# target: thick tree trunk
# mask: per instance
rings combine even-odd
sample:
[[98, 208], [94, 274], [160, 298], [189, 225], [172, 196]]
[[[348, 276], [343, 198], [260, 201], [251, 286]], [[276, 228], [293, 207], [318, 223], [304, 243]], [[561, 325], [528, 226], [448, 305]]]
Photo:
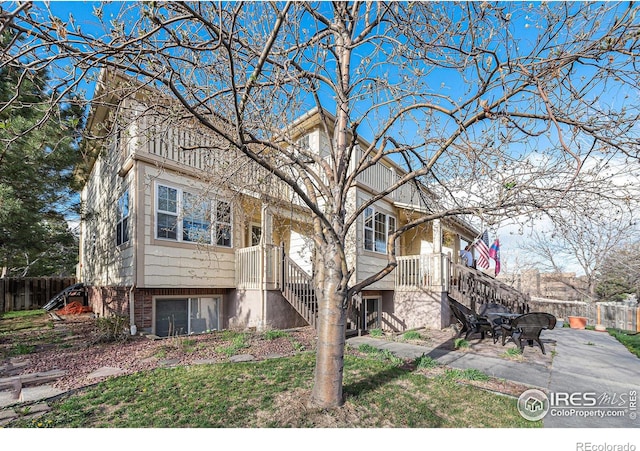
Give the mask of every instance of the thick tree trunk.
[[348, 156], [349, 138], [348, 134], [350, 106], [348, 93], [350, 89], [350, 38], [346, 21], [346, 3], [337, 6], [341, 10], [340, 19], [336, 21], [336, 53], [339, 60], [336, 120], [334, 133], [335, 147], [333, 174], [329, 174], [334, 181], [325, 206], [326, 214], [332, 223], [333, 233], [316, 229], [323, 237], [322, 247], [319, 251], [323, 268], [323, 279], [316, 282], [319, 303], [318, 336], [314, 385], [310, 402], [312, 406], [327, 408], [340, 406], [344, 403], [342, 389], [346, 324], [347, 269], [344, 259], [344, 243], [345, 211], [343, 203], [343, 184], [348, 166]]
[[321, 260], [324, 270], [324, 279], [321, 284], [322, 289], [318, 290], [319, 298], [318, 338], [314, 383], [310, 402], [311, 406], [325, 408], [341, 406], [344, 402], [342, 391], [346, 319], [346, 312], [343, 307], [346, 294], [341, 288], [343, 276], [340, 263], [340, 256], [336, 245], [331, 245], [321, 251], [322, 256]]

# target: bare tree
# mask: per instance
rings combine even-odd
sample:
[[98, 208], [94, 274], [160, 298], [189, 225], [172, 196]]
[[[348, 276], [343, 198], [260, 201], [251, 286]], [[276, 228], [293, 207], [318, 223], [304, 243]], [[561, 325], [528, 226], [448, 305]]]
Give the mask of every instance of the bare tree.
[[[574, 210], [555, 216], [550, 230], [536, 230], [528, 240], [520, 246], [528, 253], [529, 258], [527, 263], [544, 271], [557, 274], [559, 282], [570, 283], [569, 279], [561, 275], [572, 268], [578, 268], [577, 274], [583, 276], [586, 283], [586, 291], [583, 295], [593, 300], [596, 296], [596, 290], [604, 264], [608, 258], [610, 262], [612, 253], [624, 244], [637, 240], [638, 230], [633, 210], [624, 211], [612, 205], [604, 212]], [[569, 287], [580, 292], [585, 291], [581, 287], [571, 286]]]
[[[125, 3], [110, 21], [108, 5], [94, 10], [102, 33], [70, 16], [58, 17], [51, 11], [24, 4], [3, 4], [1, 27], [25, 39], [21, 45], [4, 47], [2, 65], [19, 65], [25, 56], [36, 57], [38, 67], [70, 68], [58, 82], [71, 88], [95, 69], [108, 64], [171, 96], [181, 104], [180, 114], [192, 118], [225, 140], [231, 149], [264, 168], [288, 185], [313, 214], [314, 238], [318, 252], [316, 288], [320, 304], [316, 372], [311, 404], [322, 407], [341, 406], [346, 304], [353, 294], [388, 275], [396, 266], [394, 239], [411, 229], [434, 220], [451, 216], [474, 215], [493, 225], [504, 218], [570, 209], [594, 202], [607, 202], [630, 196], [631, 185], [611, 187], [608, 179], [599, 177], [598, 165], [587, 164], [596, 156], [601, 165], [619, 157], [636, 167], [638, 154], [638, 41], [637, 6], [632, 3], [463, 3], [439, 2], [197, 3]], [[419, 184], [439, 199], [426, 198], [427, 212], [416, 212], [388, 239], [388, 264], [372, 277], [355, 282], [345, 250], [357, 219], [373, 202], [405, 186]], [[403, 165], [407, 172], [374, 196], [356, 205], [349, 205], [349, 192], [358, 176], [386, 156]], [[287, 124], [314, 106], [326, 118], [326, 135], [331, 137], [325, 157], [298, 147]], [[361, 136], [371, 144], [358, 153]]]

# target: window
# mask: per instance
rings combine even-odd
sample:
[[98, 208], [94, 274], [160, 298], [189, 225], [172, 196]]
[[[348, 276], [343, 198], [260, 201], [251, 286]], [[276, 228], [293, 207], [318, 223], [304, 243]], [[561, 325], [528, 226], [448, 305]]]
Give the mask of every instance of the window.
[[299, 148], [303, 150], [307, 150], [310, 149], [310, 139], [309, 135], [306, 135], [299, 139], [298, 139], [296, 143]]
[[158, 193], [157, 226], [157, 238], [177, 239], [178, 199], [178, 193], [177, 189], [172, 188], [160, 185], [158, 185]]
[[380, 253], [386, 253], [386, 248], [389, 235], [395, 231], [396, 225], [396, 221], [395, 217], [376, 211], [371, 207], [367, 207], [364, 212], [364, 249]]
[[155, 334], [162, 337], [192, 334], [198, 334], [213, 330], [220, 330], [220, 306], [223, 298], [219, 297], [192, 298], [178, 299], [155, 299]]
[[182, 223], [183, 231], [183, 241], [189, 241], [211, 244], [210, 211], [210, 202], [206, 200], [199, 200], [198, 197], [190, 193], [185, 192], [183, 195], [183, 219]]
[[255, 246], [260, 244], [262, 232], [262, 229], [260, 225], [252, 224], [251, 227], [250, 238], [251, 246]]
[[178, 241], [211, 244], [212, 242], [219, 246], [232, 247], [232, 218], [231, 203], [224, 201], [211, 201], [195, 194], [179, 189], [157, 184], [156, 237]]
[[129, 199], [128, 190], [125, 190], [121, 197], [117, 200], [117, 207], [116, 240], [116, 244], [119, 245], [129, 242]]
[[215, 223], [216, 242], [218, 246], [232, 247], [231, 236], [232, 225], [231, 216], [231, 207], [230, 203], [222, 201], [218, 201], [216, 205], [215, 219]]

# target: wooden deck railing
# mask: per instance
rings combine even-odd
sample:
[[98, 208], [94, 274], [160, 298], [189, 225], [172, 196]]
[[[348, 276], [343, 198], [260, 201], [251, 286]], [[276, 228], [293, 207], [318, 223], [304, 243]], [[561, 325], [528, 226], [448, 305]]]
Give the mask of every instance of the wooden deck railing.
[[269, 244], [264, 244], [236, 250], [235, 274], [236, 284], [237, 289], [256, 290], [281, 290], [284, 297], [309, 324], [315, 327], [317, 319], [317, 302], [312, 277], [287, 256], [284, 256], [282, 247]]
[[397, 257], [397, 266], [394, 271], [395, 275], [395, 289], [400, 290], [411, 290], [419, 288], [435, 289], [436, 287], [448, 290], [449, 274], [449, 257], [445, 254], [428, 254], [426, 255], [419, 255], [403, 256]]
[[279, 289], [281, 285], [282, 255], [282, 248], [276, 245], [264, 244], [236, 250], [235, 273], [236, 287], [240, 289], [265, 289], [269, 290], [274, 289]]
[[502, 304], [510, 310], [517, 313], [525, 313], [529, 311], [529, 305], [530, 297], [514, 288], [478, 270], [461, 265], [452, 263], [451, 270], [450, 283], [448, 293], [454, 299], [472, 309], [477, 311], [479, 305], [487, 303], [495, 303]]
[[429, 256], [425, 255], [413, 255], [411, 256], [403, 256], [397, 257], [397, 266], [394, 271], [395, 273], [395, 284], [396, 288], [413, 288], [430, 286], [432, 274]]

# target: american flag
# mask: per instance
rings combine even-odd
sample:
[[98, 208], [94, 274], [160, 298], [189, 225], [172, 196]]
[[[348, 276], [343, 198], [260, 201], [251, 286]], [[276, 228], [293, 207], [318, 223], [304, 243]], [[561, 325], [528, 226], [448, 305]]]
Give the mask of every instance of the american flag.
[[487, 231], [485, 230], [481, 236], [474, 244], [474, 246], [478, 253], [476, 264], [477, 268], [488, 269], [489, 267], [489, 240]]

